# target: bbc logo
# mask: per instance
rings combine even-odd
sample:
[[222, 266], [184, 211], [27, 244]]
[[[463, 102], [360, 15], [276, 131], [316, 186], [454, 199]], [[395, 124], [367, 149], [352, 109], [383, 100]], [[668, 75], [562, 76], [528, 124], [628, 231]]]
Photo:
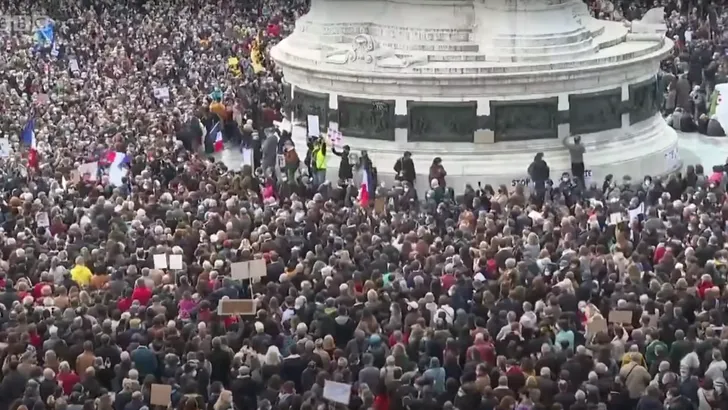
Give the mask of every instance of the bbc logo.
[[0, 32], [15, 33], [27, 33], [31, 34], [47, 25], [49, 23], [53, 21], [46, 16], [38, 15], [0, 15]]

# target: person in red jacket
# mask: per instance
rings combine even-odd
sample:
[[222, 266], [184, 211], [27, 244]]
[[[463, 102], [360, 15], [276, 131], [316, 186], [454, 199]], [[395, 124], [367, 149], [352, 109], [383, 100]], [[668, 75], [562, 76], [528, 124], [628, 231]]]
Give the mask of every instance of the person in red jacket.
[[80, 383], [80, 377], [72, 370], [67, 362], [62, 362], [59, 368], [59, 372], [56, 377], [56, 379], [59, 383], [63, 390], [65, 395], [69, 395], [72, 393], [73, 389], [76, 384]]
[[139, 301], [142, 306], [147, 306], [149, 301], [152, 296], [152, 291], [147, 287], [143, 278], [137, 279], [136, 286], [131, 296], [132, 301]]
[[705, 274], [701, 277], [701, 281], [698, 287], [698, 293], [700, 298], [703, 299], [705, 298], [705, 294], [707, 290], [711, 289], [714, 285], [711, 276], [707, 274]]

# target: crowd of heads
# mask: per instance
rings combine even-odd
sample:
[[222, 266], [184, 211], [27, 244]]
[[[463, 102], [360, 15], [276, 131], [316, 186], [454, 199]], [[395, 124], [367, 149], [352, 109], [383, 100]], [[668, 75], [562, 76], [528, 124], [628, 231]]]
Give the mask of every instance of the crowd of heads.
[[[688, 166], [684, 172], [663, 178], [616, 176], [583, 184], [550, 184], [533, 197], [525, 186], [493, 187], [485, 181], [458, 193], [448, 188], [444, 163], [433, 161], [431, 191], [419, 195], [406, 183], [415, 177], [408, 154], [400, 164], [401, 181], [372, 193], [367, 201], [350, 185], [285, 177], [289, 162], [308, 168], [311, 155], [285, 153], [282, 172], [255, 172], [278, 149], [267, 130], [285, 106], [281, 76], [266, 51], [289, 31], [308, 5], [298, 1], [134, 1], [70, 0], [62, 2], [11, 1], [1, 4], [3, 15], [44, 14], [55, 20], [55, 47], [37, 47], [34, 33], [0, 32], [0, 133], [11, 142], [0, 160], [0, 359], [0, 409], [143, 410], [168, 400], [168, 407], [186, 410], [309, 410], [333, 407], [384, 410], [425, 409], [574, 410], [642, 408], [710, 409], [728, 406], [724, 339], [728, 336], [727, 166]], [[195, 141], [198, 129], [210, 128], [216, 120], [224, 123], [228, 149], [254, 148], [253, 166], [228, 167]], [[722, 16], [720, 7], [682, 1], [673, 30]], [[650, 5], [633, 2], [610, 7], [603, 1], [591, 8], [599, 18], [635, 18]], [[253, 280], [232, 278], [233, 263], [263, 258], [266, 272]], [[217, 310], [223, 300], [254, 299], [256, 309], [241, 316]], [[120, 183], [110, 176], [109, 152], [128, 156], [129, 166]], [[30, 119], [35, 119], [37, 166], [19, 137]], [[711, 54], [723, 39], [720, 18], [705, 40]], [[101, 166], [98, 175], [78, 175], [79, 166], [97, 161]], [[159, 255], [183, 260], [174, 270], [159, 265]], [[357, 166], [376, 168], [376, 160], [363, 155]], [[338, 170], [342, 181], [352, 178], [351, 168]], [[172, 391], [160, 399], [159, 385], [170, 386]], [[263, 62], [250, 60], [254, 50], [261, 50]], [[239, 58], [239, 66], [230, 69], [229, 57]], [[167, 86], [169, 98], [154, 92]]]

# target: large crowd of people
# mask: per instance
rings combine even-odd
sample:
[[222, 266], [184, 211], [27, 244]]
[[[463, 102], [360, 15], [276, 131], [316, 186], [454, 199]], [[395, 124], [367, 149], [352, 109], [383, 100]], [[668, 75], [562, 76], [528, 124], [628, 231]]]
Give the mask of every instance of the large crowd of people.
[[[3, 15], [47, 15], [53, 20], [52, 33], [0, 31], [0, 410], [143, 410], [169, 408], [184, 410], [454, 409], [513, 410], [709, 410], [728, 407], [726, 344], [728, 317], [728, 164], [697, 164], [666, 178], [610, 176], [599, 186], [579, 179], [540, 184], [533, 197], [519, 187], [479, 185], [457, 193], [448, 188], [444, 165], [434, 159], [432, 191], [418, 194], [409, 186], [415, 175], [408, 152], [397, 162], [398, 183], [366, 193], [347, 183], [357, 169], [373, 170], [377, 163], [362, 152], [353, 166], [344, 148], [338, 181], [327, 181], [316, 162], [328, 147], [315, 140], [304, 154], [287, 142], [285, 129], [275, 130], [286, 103], [279, 73], [266, 52], [289, 31], [308, 5], [303, 1], [159, 0], [114, 2], [102, 0], [9, 0], [0, 3]], [[682, 78], [709, 94], [724, 70], [725, 11], [721, 1], [664, 1], [676, 44], [676, 59], [665, 62], [678, 87]], [[589, 2], [595, 17], [616, 19], [637, 18], [654, 3], [641, 1]], [[266, 267], [261, 275], [240, 279], [237, 263], [263, 259]], [[240, 149], [244, 167], [227, 167], [215, 152]], [[242, 299], [255, 301], [247, 312], [229, 302]], [[701, 112], [700, 103], [685, 110]]]

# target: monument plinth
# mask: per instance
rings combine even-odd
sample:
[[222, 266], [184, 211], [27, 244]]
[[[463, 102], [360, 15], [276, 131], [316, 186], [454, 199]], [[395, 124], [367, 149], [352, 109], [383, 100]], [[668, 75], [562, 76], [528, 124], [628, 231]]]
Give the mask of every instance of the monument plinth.
[[[607, 174], [640, 176], [666, 174], [680, 166], [675, 132], [665, 124], [658, 112], [662, 97], [657, 75], [660, 60], [672, 51], [672, 42], [664, 37], [664, 24], [651, 22], [628, 24], [593, 19], [581, 0], [312, 0], [310, 12], [298, 19], [294, 32], [273, 48], [271, 54], [284, 73], [294, 121], [305, 121], [308, 115], [318, 115], [322, 129], [338, 129], [352, 150], [367, 149], [381, 176], [392, 178], [394, 161], [406, 150], [413, 152], [420, 183], [424, 185], [432, 157], [441, 156], [451, 184], [459, 187], [468, 182], [508, 183], [526, 178], [526, 170], [537, 150], [544, 153], [554, 176], [570, 169], [569, 155], [561, 140], [579, 134], [588, 151], [584, 160], [594, 180]], [[294, 128], [294, 142], [305, 142], [306, 126]], [[329, 164], [336, 168], [338, 158]]]

